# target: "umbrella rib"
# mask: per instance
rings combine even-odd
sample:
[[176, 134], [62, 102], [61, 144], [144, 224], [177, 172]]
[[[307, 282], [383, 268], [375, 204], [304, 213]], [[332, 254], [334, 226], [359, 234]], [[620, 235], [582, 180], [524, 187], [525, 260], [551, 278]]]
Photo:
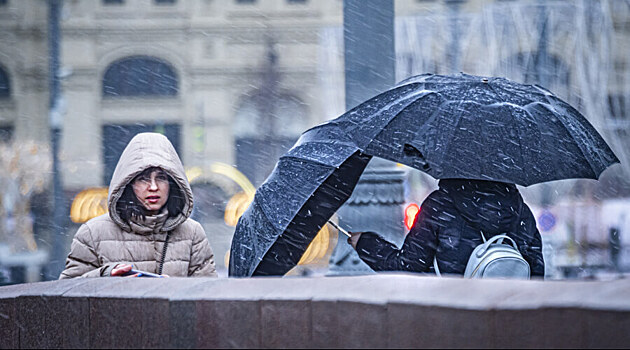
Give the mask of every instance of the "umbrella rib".
[[[414, 91], [404, 98], [410, 100], [410, 101], [400, 108], [399, 112], [394, 113], [385, 125], [372, 137], [372, 141], [373, 140], [379, 137], [396, 118], [402, 111], [420, 99], [432, 94], [439, 94], [435, 91], [423, 89], [419, 91]], [[385, 108], [385, 107], [378, 111], [381, 113]], [[416, 96], [421, 95], [420, 98]]]
[[[256, 199], [260, 197], [258, 190], [254, 198], [254, 201], [258, 203], [257, 204], [260, 209], [260, 211], [264, 216], [267, 222], [270, 223], [272, 227], [276, 227], [271, 223], [273, 222], [269, 217], [265, 211], [264, 208]], [[283, 231], [284, 233], [284, 230]]]
[[[590, 136], [594, 138], [600, 137], [605, 147], [607, 147], [611, 151], [617, 162], [619, 162], [619, 160], [614, 153], [606, 143], [598, 132], [593, 125], [589, 123], [583, 115], [572, 106], [567, 104], [567, 109], [584, 119], [585, 125], [580, 124], [580, 129], [584, 130], [584, 134]], [[610, 165], [615, 163], [605, 164], [601, 152], [595, 152], [600, 160], [600, 164], [605, 166], [599, 171], [594, 167], [590, 157], [588, 157], [585, 150], [582, 146], [582, 143], [577, 143], [580, 150], [588, 162], [594, 175], [594, 178], [597, 179], [600, 174]], [[551, 95], [550, 98], [554, 103], [566, 103], [559, 99], [555, 96]], [[574, 135], [570, 129], [566, 126], [562, 120], [560, 121], [573, 137]], [[574, 118], [576, 122], [580, 119]], [[589, 128], [592, 129], [589, 133]]]
[[[580, 142], [575, 142], [575, 143], [582, 154], [584, 158], [588, 163], [590, 168], [594, 175], [594, 178], [597, 178], [598, 175], [595, 169], [591, 160], [587, 155]], [[554, 113], [559, 116], [558, 120], [562, 126], [573, 138], [575, 141], [575, 135], [569, 127], [565, 124], [563, 116], [565, 116], [560, 113]], [[539, 105], [548, 110], [554, 112], [555, 108], [549, 104], [538, 101], [528, 104], [527, 107], [531, 105]]]
[[[461, 121], [462, 120], [462, 116], [463, 115], [459, 114], [457, 116], [457, 120], [454, 124], [453, 128], [451, 128], [450, 136], [446, 138], [445, 141], [444, 151], [439, 153], [441, 156], [440, 160], [438, 164], [442, 164], [443, 160], [443, 157], [448, 153], [451, 142], [449, 141], [453, 139], [453, 136], [456, 131], [457, 127]], [[439, 107], [432, 115], [429, 121], [426, 122], [429, 122], [434, 121], [439, 113], [440, 109]], [[462, 102], [461, 99], [457, 105], [457, 106], [461, 106]], [[450, 101], [446, 103], [447, 104], [451, 103], [450, 102]]]
[[338, 168], [339, 165], [334, 165], [322, 162], [312, 158], [301, 158], [296, 156], [290, 155], [285, 155], [280, 158], [288, 159], [292, 159], [305, 161], [309, 161], [315, 164], [317, 164], [332, 168]]
[[[516, 122], [517, 123], [514, 123], [518, 132], [518, 139], [519, 145], [518, 149], [520, 154], [521, 160], [521, 164], [526, 164], [525, 156], [524, 151], [524, 146], [522, 142], [523, 140], [522, 134], [523, 136], [523, 130], [520, 126], [520, 123]], [[524, 172], [526, 178], [529, 178], [528, 172]], [[526, 110], [523, 110], [527, 113], [530, 113]], [[523, 108], [524, 107], [518, 106], [519, 108]], [[529, 179], [527, 181], [529, 184]]]
[[[522, 140], [523, 142], [523, 131], [518, 122], [513, 124], [517, 125], [516, 126], [517, 131], [518, 129], [518, 140], [519, 146], [518, 148], [521, 159], [521, 164], [526, 164], [525, 161], [525, 155]], [[525, 112], [530, 113], [522, 107], [518, 105], [511, 103], [504, 98], [501, 98], [502, 102], [505, 103], [509, 103], [513, 105], [518, 108], [525, 110]], [[497, 96], [501, 96], [494, 87], [495, 86], [490, 85], [490, 87], [495, 94]], [[525, 171], [525, 177], [529, 177]]]

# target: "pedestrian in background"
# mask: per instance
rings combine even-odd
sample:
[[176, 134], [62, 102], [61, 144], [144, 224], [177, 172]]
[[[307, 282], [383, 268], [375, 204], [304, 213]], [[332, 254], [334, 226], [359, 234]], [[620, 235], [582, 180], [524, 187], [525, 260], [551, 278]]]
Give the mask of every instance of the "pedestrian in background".
[[92, 219], [81, 226], [74, 237], [65, 268], [59, 278], [121, 276], [129, 273], [132, 268], [153, 273], [182, 277], [191, 276], [217, 276], [213, 253], [203, 228], [199, 223], [189, 218], [193, 207], [193, 196], [181, 162], [173, 146], [165, 136], [155, 133], [142, 133], [135, 136], [126, 147], [115, 169], [109, 188], [108, 205], [109, 213]]
[[375, 271], [391, 271], [434, 272], [433, 261], [435, 257], [441, 273], [463, 275], [469, 258], [474, 248], [483, 242], [482, 235], [487, 239], [500, 234], [506, 234], [517, 243], [520, 253], [530, 266], [532, 277], [544, 277], [544, 266], [541, 237], [532, 213], [514, 184], [489, 181], [461, 179], [444, 179], [439, 181], [439, 189], [431, 193], [424, 202], [413, 226], [400, 249], [372, 232], [353, 232], [348, 240], [358, 253], [359, 257]]

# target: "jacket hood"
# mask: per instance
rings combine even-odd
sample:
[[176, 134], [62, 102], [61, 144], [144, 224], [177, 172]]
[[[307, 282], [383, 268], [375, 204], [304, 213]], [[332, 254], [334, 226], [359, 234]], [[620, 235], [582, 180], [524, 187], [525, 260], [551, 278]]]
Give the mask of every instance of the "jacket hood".
[[458, 212], [475, 228], [487, 234], [494, 235], [514, 231], [520, 216], [523, 200], [516, 186], [512, 184], [489, 181], [473, 180], [445, 179], [439, 181], [439, 187], [448, 194]]
[[159, 167], [169, 175], [179, 187], [185, 197], [183, 207], [179, 215], [167, 218], [161, 231], [170, 231], [186, 220], [190, 216], [193, 206], [193, 195], [181, 161], [170, 141], [163, 135], [156, 133], [140, 133], [133, 138], [124, 150], [115, 169], [109, 186], [108, 203], [109, 214], [112, 220], [125, 231], [131, 231], [130, 225], [121, 219], [117, 212], [116, 207], [118, 201], [122, 195], [126, 186], [140, 173], [150, 167]]

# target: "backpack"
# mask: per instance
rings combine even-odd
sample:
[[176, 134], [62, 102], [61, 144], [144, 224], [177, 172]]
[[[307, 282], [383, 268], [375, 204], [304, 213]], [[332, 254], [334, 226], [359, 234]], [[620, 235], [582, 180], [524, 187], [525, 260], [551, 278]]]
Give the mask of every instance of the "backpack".
[[[516, 242], [511, 238], [504, 234], [494, 236], [488, 240], [482, 235], [483, 243], [475, 247], [469, 258], [464, 274], [464, 278], [507, 278], [530, 279], [530, 266], [520, 253]], [[434, 268], [437, 275], [441, 277], [435, 256], [434, 256]], [[511, 244], [503, 244], [505, 239]]]

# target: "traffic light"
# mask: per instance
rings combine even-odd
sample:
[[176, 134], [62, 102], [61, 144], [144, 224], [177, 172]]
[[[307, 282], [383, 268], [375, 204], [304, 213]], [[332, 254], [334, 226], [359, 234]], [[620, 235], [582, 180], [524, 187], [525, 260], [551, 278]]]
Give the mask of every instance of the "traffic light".
[[404, 214], [404, 222], [407, 229], [410, 230], [413, 226], [415, 222], [416, 218], [420, 211], [420, 207], [416, 204], [415, 203], [411, 203], [405, 207]]

